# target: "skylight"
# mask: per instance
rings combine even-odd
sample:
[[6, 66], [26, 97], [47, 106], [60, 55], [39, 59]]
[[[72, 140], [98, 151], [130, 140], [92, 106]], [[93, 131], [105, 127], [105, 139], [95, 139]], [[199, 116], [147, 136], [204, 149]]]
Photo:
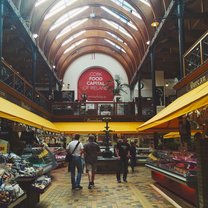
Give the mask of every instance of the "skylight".
[[119, 50], [120, 50], [125, 53], [127, 52], [121, 47], [116, 44], [108, 39], [103, 39], [115, 47]]
[[56, 39], [57, 39], [64, 35], [73, 29], [79, 26], [88, 20], [86, 17], [85, 19], [76, 21], [64, 28], [56, 37]]
[[86, 32], [84, 29], [83, 31], [81, 31], [71, 36], [70, 35], [70, 39], [69, 37], [66, 41], [63, 42], [61, 46], [63, 46], [67, 44], [79, 36]]
[[104, 19], [101, 20], [105, 22], [108, 24], [112, 27], [118, 30], [125, 35], [132, 39], [133, 39], [131, 35], [122, 27], [116, 23], [115, 22]]
[[68, 53], [68, 52], [74, 48], [82, 43], [88, 39], [84, 39], [82, 40], [81, 40], [73, 44], [68, 48], [64, 51], [64, 54]]
[[150, 2], [149, 4], [148, 0], [140, 0], [140, 2], [141, 2], [150, 7], [151, 7]]
[[[136, 9], [131, 6], [130, 4], [123, 0], [110, 0], [112, 1], [123, 8], [124, 9], [130, 13], [131, 13], [135, 16], [140, 19], [142, 19], [140, 15], [136, 10]], [[144, 3], [144, 1], [146, 5], [148, 4], [147, 0], [139, 0]]]
[[53, 30], [60, 26], [66, 22], [70, 19], [85, 11], [85, 10], [89, 8], [89, 6], [85, 6], [81, 8], [77, 8], [68, 12], [63, 15], [54, 23], [50, 29], [51, 32]]
[[123, 15], [120, 14], [115, 11], [113, 11], [103, 6], [101, 6], [101, 9], [105, 10], [106, 12], [117, 18], [134, 29], [135, 30], [137, 30], [137, 28], [128, 18], [123, 16]]
[[45, 2], [49, 0], [37, 0], [35, 4], [35, 7], [37, 7], [44, 3]]
[[120, 42], [121, 42], [126, 45], [127, 45], [126, 42], [125, 42], [120, 38], [114, 34], [110, 32], [107, 32], [107, 33]]
[[46, 20], [59, 12], [63, 10], [67, 7], [71, 5], [77, 1], [78, 0], [61, 0], [56, 4], [51, 8], [51, 9], [46, 15], [44, 19], [45, 20]]

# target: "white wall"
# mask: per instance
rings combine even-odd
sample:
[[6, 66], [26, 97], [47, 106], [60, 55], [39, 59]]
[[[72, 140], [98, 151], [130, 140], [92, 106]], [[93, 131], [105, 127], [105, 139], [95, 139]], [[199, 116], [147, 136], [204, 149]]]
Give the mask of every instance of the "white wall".
[[[163, 83], [165, 83], [169, 85], [167, 86], [164, 84], [165, 85], [161, 85], [159, 86], [164, 86], [165, 94], [165, 96], [175, 95], [176, 93], [176, 92], [173, 87], [178, 81], [174, 79], [167, 79], [163, 81], [165, 82]], [[152, 97], [152, 80], [148, 79], [144, 79], [141, 81], [144, 85], [143, 89], [141, 91], [141, 96], [144, 97]], [[135, 86], [134, 93], [134, 97], [138, 97], [138, 82]]]
[[[70, 88], [69, 90], [74, 90], [75, 92], [75, 99], [77, 99], [77, 85], [80, 75], [87, 69], [94, 66], [101, 67], [105, 69], [111, 74], [114, 79], [115, 75], [119, 75], [122, 79], [123, 83], [128, 83], [128, 78], [124, 69], [120, 63], [113, 58], [107, 55], [99, 53], [95, 53], [95, 55], [93, 54], [88, 54], [81, 57], [77, 59], [70, 65], [66, 71], [64, 76], [63, 79], [64, 86], [62, 90], [68, 90], [66, 85], [70, 84]], [[123, 96], [125, 102], [129, 101], [130, 97], [130, 93], [125, 94], [125, 93], [120, 96]]]

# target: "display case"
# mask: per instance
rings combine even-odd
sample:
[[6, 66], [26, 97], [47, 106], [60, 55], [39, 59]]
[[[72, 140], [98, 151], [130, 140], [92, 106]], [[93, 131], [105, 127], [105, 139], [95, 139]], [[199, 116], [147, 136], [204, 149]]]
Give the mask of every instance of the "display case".
[[137, 156], [136, 154], [137, 160], [137, 164], [141, 165], [139, 164], [145, 164], [147, 160], [148, 156], [151, 152], [151, 148], [146, 148], [138, 147], [140, 148], [136, 148], [136, 150]]
[[185, 152], [179, 152], [157, 151], [153, 151], [149, 156], [146, 163], [146, 167], [151, 169], [152, 178], [158, 183], [162, 186], [173, 192], [190, 203], [195, 205], [196, 201], [196, 190], [197, 162], [195, 153]]
[[49, 147], [50, 151], [53, 153], [55, 158], [58, 165], [59, 166], [63, 165], [64, 163], [65, 165], [65, 158], [67, 154], [66, 148], [65, 150], [63, 147]]
[[41, 147], [29, 147], [25, 148], [23, 152], [21, 157], [32, 164], [32, 166], [38, 168], [42, 168], [42, 174], [48, 173], [48, 172], [57, 167], [58, 164], [57, 163], [54, 155], [47, 146], [43, 146]]
[[[30, 150], [26, 149], [24, 153], [25, 153], [23, 158], [13, 153], [5, 154], [0, 154], [0, 207], [5, 208], [10, 208], [18, 206], [19, 207], [26, 207], [35, 208], [37, 204], [40, 200], [40, 194], [44, 193], [47, 189], [51, 183], [51, 178], [43, 172], [48, 172], [48, 166], [53, 166], [53, 159], [49, 159], [49, 153], [46, 154], [46, 148], [42, 147], [40, 148], [30, 148]], [[35, 165], [38, 164], [41, 162], [34, 162], [34, 156], [37, 161], [42, 160], [40, 165]], [[48, 158], [46, 159], [46, 155]]]

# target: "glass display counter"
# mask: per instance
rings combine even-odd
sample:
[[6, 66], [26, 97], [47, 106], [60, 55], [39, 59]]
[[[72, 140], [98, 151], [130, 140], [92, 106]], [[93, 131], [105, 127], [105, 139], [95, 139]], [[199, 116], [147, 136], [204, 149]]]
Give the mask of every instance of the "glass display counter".
[[65, 165], [65, 158], [67, 154], [66, 148], [65, 150], [63, 147], [49, 147], [50, 151], [53, 153], [55, 158], [58, 165], [59, 166], [63, 165], [64, 163]]
[[146, 163], [148, 156], [151, 152], [151, 148], [144, 148], [138, 147], [140, 148], [136, 148], [136, 150], [137, 156], [136, 154], [137, 159], [137, 163], [138, 165], [142, 164], [144, 165]]
[[146, 167], [151, 169], [152, 178], [158, 183], [162, 186], [173, 192], [191, 204], [195, 205], [196, 201], [196, 186], [197, 166], [196, 155], [193, 153], [172, 152], [158, 151], [153, 151], [149, 156], [147, 160]]

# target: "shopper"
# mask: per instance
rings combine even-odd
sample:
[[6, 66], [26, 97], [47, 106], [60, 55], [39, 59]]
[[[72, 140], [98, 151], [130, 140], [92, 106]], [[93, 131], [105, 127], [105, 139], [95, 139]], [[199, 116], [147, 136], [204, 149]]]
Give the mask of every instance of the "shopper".
[[182, 150], [183, 150], [187, 151], [190, 147], [191, 143], [191, 128], [190, 123], [188, 119], [188, 118], [179, 117], [179, 127], [180, 141]]
[[133, 173], [135, 169], [134, 169], [136, 165], [137, 158], [136, 157], [136, 143], [133, 141], [131, 141], [130, 144], [130, 165]]
[[124, 140], [120, 139], [119, 140], [115, 148], [115, 154], [117, 158], [118, 156], [118, 165], [116, 174], [117, 182], [120, 183], [121, 183], [121, 173], [123, 173], [123, 181], [126, 182], [127, 182], [128, 165], [128, 161], [130, 157], [130, 146], [126, 138], [122, 139]]
[[90, 135], [88, 141], [88, 143], [84, 145], [85, 164], [85, 165], [88, 176], [89, 182], [88, 189], [92, 189], [94, 186], [95, 174], [96, 170], [97, 156], [100, 151], [100, 149], [98, 145], [95, 141], [95, 137], [94, 135]]
[[[81, 179], [82, 173], [82, 161], [81, 157], [83, 153], [83, 146], [81, 142], [79, 142], [80, 136], [79, 134], [75, 134], [74, 139], [74, 140], [69, 143], [67, 147], [67, 151], [72, 154], [72, 157], [70, 161], [70, 165], [71, 179], [72, 189], [82, 189], [82, 186], [80, 186]], [[76, 168], [77, 170], [77, 176], [76, 173]]]

